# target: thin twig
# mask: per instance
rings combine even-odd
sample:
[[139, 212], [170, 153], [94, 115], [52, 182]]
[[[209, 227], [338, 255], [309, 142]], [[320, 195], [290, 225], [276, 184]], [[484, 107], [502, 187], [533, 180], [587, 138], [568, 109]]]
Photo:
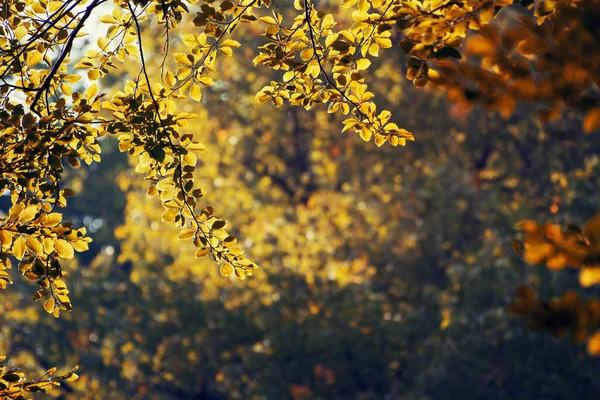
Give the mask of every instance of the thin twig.
[[[94, 9], [100, 4], [107, 0], [94, 0], [86, 9], [85, 12], [75, 28], [74, 28], [57, 60], [53, 66], [41, 87], [39, 92], [36, 95], [30, 107], [31, 110], [37, 115], [41, 117], [41, 113], [36, 110], [36, 105], [39, 101], [42, 93], [49, 90], [52, 80], [58, 71], [64, 60], [69, 54], [75, 39]], [[47, 103], [45, 107], [49, 107]]]

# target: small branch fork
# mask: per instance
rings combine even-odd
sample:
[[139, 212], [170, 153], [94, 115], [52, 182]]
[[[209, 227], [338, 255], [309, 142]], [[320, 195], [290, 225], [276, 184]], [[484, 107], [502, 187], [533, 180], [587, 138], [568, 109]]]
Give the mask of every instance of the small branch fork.
[[75, 39], [94, 9], [108, 0], [93, 0], [91, 4], [86, 9], [83, 15], [71, 33], [57, 60], [53, 65], [51, 70], [36, 94], [31, 104], [30, 109], [41, 118], [41, 114], [36, 107], [43, 93], [45, 95], [46, 107], [48, 111], [48, 91], [51, 85], [53, 79], [66, 58], [69, 54], [72, 48], [73, 43]]

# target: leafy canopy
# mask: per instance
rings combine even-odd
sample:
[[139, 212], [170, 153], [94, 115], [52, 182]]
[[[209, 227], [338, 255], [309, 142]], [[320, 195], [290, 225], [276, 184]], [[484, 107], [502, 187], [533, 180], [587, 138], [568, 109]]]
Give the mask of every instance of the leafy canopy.
[[[86, 250], [91, 240], [84, 229], [62, 220], [61, 210], [75, 191], [62, 186], [66, 163], [73, 167], [101, 161], [100, 139], [106, 135], [117, 137], [120, 150], [135, 160], [135, 171], [148, 180], [147, 195], [158, 197], [163, 208], [161, 220], [178, 226], [178, 239], [192, 241], [196, 257], [209, 256], [218, 264], [222, 275], [250, 276], [257, 267], [226, 229], [228, 224], [209, 206], [200, 204], [205, 193], [193, 174], [206, 147], [196, 139], [190, 121], [198, 116], [178, 110], [185, 99], [201, 101], [203, 93], [219, 79], [219, 66], [242, 46], [239, 32], [261, 36], [263, 43], [255, 51], [254, 66], [278, 71], [279, 77], [256, 93], [257, 103], [272, 102], [277, 108], [285, 102], [308, 109], [325, 103], [329, 112], [344, 115], [342, 131], [356, 132], [363, 140], [398, 146], [415, 139], [412, 133], [392, 121], [392, 112], [378, 109], [366, 75], [379, 56], [397, 42], [404, 54], [405, 74], [419, 88], [427, 85], [446, 90], [450, 99], [467, 107], [480, 104], [510, 119], [519, 100], [542, 105], [539, 113], [546, 122], [556, 120], [566, 108], [584, 112], [583, 129], [588, 133], [600, 127], [597, 91], [600, 75], [598, 55], [598, 8], [593, 0], [570, 1], [448, 0], [351, 0], [340, 3], [344, 11], [334, 18], [334, 4], [295, 0], [290, 7], [270, 0], [217, 1], [177, 0], [163, 1], [81, 0], [75, 1], [9, 0], [0, 5], [0, 141], [3, 151], [0, 157], [0, 190], [10, 195], [12, 206], [0, 221], [0, 288], [12, 283], [6, 271], [14, 258], [23, 277], [39, 286], [33, 300], [43, 300], [44, 309], [58, 318], [60, 311], [72, 309], [61, 263]], [[165, 39], [158, 72], [149, 71], [142, 38], [142, 30], [162, 31]], [[121, 90], [109, 95], [102, 92], [103, 82], [115, 74], [119, 63], [138, 62], [138, 73], [130, 75]], [[84, 46], [86, 27], [100, 20], [107, 31], [81, 55], [76, 51]], [[183, 43], [187, 51], [170, 53], [168, 48], [174, 39]], [[177, 68], [166, 68], [173, 60]]]

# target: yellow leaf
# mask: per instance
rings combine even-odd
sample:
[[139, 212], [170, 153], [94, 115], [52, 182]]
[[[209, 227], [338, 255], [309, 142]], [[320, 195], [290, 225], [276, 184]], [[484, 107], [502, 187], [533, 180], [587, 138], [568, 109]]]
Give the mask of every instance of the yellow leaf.
[[583, 124], [583, 129], [585, 133], [590, 133], [600, 128], [600, 107], [597, 107], [587, 112]]
[[31, 66], [35, 65], [43, 60], [43, 54], [35, 50], [30, 52], [27, 55], [27, 63], [30, 67]]
[[109, 40], [105, 37], [101, 37], [97, 40], [97, 44], [98, 46], [101, 50], [105, 50], [107, 47], [109, 43]]
[[596, 331], [589, 339], [587, 345], [587, 349], [589, 354], [592, 355], [596, 355], [600, 354], [600, 331]]
[[450, 325], [451, 321], [451, 311], [448, 309], [443, 309], [441, 312], [442, 320], [440, 324], [440, 330], [444, 330]]
[[305, 61], [307, 61], [313, 57], [314, 53], [313, 49], [311, 48], [306, 48], [308, 49], [304, 49], [300, 54], [301, 58]]
[[259, 18], [259, 20], [268, 25], [277, 25], [277, 21], [272, 17], [270, 16], [267, 16]]
[[240, 279], [240, 280], [244, 280], [246, 277], [246, 275], [243, 269], [239, 268], [237, 268], [236, 267], [235, 272], [236, 277]]
[[201, 143], [197, 142], [192, 142], [187, 146], [187, 150], [196, 150], [203, 151], [207, 148]]
[[172, 87], [175, 86], [176, 82], [176, 79], [174, 75], [171, 71], [168, 71], [165, 75], [165, 81], [168, 85]]
[[57, 10], [63, 6], [64, 6], [64, 3], [61, 1], [50, 1], [48, 5], [48, 10], [52, 13], [56, 12]]
[[506, 120], [512, 115], [515, 105], [516, 107], [516, 102], [514, 98], [508, 93], [504, 93], [498, 101], [497, 106], [498, 110], [503, 118]]
[[326, 37], [326, 41], [325, 43], [326, 47], [328, 47], [332, 45], [337, 39], [340, 36], [336, 33], [332, 33]]
[[232, 56], [233, 52], [231, 48], [230, 47], [226, 47], [222, 46], [220, 48], [219, 46], [219, 51], [226, 56]]
[[41, 242], [36, 238], [31, 237], [27, 237], [26, 240], [26, 246], [33, 252], [38, 255], [42, 255], [43, 253], [43, 247]]
[[85, 94], [86, 99], [89, 103], [91, 101], [93, 97], [97, 95], [98, 91], [98, 87], [96, 83], [93, 83], [87, 90]]
[[192, 84], [190, 88], [190, 95], [192, 98], [193, 99], [197, 101], [200, 101], [202, 97], [200, 86], [196, 84]]
[[54, 298], [48, 298], [44, 303], [44, 308], [46, 312], [51, 313], [52, 313], [55, 307], [55, 302]]
[[27, 206], [19, 216], [18, 221], [21, 222], [28, 222], [34, 219], [35, 216], [38, 211], [39, 208], [36, 206]]
[[69, 260], [67, 259], [72, 259], [74, 256], [74, 251], [72, 246], [70, 243], [63, 239], [56, 239], [54, 246], [56, 251], [60, 257]]
[[27, 29], [23, 25], [19, 25], [14, 31], [14, 32], [16, 39], [20, 41], [28, 32]]
[[234, 269], [231, 264], [227, 263], [226, 263], [222, 265], [221, 264], [220, 271], [221, 275], [225, 277], [227, 277], [231, 275], [234, 271]]
[[186, 229], [181, 230], [177, 237], [179, 240], [183, 240], [192, 237], [196, 232], [195, 230], [187, 228], [184, 228]]
[[224, 40], [221, 44], [222, 47], [232, 47], [236, 48], [240, 47], [240, 43], [238, 41], [230, 39], [226, 39], [228, 40]]
[[174, 221], [177, 215], [178, 215], [178, 211], [175, 209], [168, 209], [164, 211], [161, 216], [161, 221], [164, 222], [170, 222]]
[[[189, 76], [191, 74], [192, 70], [193, 69], [187, 68], [179, 68], [176, 75], [178, 80], [183, 80]], [[183, 85], [185, 86], [182, 86], [182, 91], [183, 93], [183, 89], [187, 86]], [[190, 81], [186, 82], [188, 83], [188, 84], [192, 82]]]
[[195, 257], [199, 258], [202, 257], [206, 256], [210, 252], [209, 248], [200, 248], [202, 249], [197, 249], [195, 253]]
[[63, 80], [69, 83], [77, 83], [81, 78], [81, 76], [79, 75], [68, 75], [64, 77]]
[[88, 250], [89, 248], [89, 246], [87, 242], [83, 240], [78, 240], [71, 243], [75, 251], [79, 252], [83, 252]]
[[371, 56], [377, 57], [379, 54], [379, 45], [376, 43], [372, 43], [374, 44], [371, 44], [368, 51]]
[[42, 225], [48, 227], [56, 226], [58, 224], [62, 221], [62, 214], [58, 213], [50, 213], [45, 216], [43, 222], [42, 220]]
[[378, 37], [377, 39], [376, 37], [376, 43], [382, 48], [390, 48], [392, 47], [392, 43], [390, 39], [388, 38], [382, 38]]
[[331, 29], [335, 24], [335, 22], [333, 17], [331, 14], [327, 14], [323, 19], [322, 21], [322, 25], [321, 26], [322, 30]]
[[365, 70], [371, 65], [371, 61], [367, 59], [363, 58], [363, 59], [358, 60], [356, 64], [357, 68], [357, 70]]
[[4, 230], [0, 229], [0, 245], [7, 247], [11, 245], [12, 241], [13, 233], [6, 230]]
[[183, 53], [176, 53], [175, 52], [174, 57], [177, 62], [177, 63], [188, 66], [192, 65], [192, 64], [187, 54]]
[[212, 86], [214, 83], [213, 79], [210, 77], [206, 75], [201, 75], [201, 76], [197, 78], [198, 82], [206, 86]]
[[105, 15], [100, 18], [100, 22], [110, 24], [115, 24], [119, 22], [113, 17], [109, 15]]
[[77, 380], [79, 377], [79, 375], [74, 373], [65, 380], [69, 382]]
[[355, 21], [359, 22], [363, 22], [369, 20], [369, 15], [367, 12], [359, 10], [357, 10], [352, 13], [352, 17]]
[[50, 254], [54, 249], [54, 241], [52, 238], [46, 237], [43, 240], [43, 244], [44, 250], [46, 254]]
[[385, 136], [380, 135], [376, 135], [375, 142], [375, 144], [379, 147], [381, 147], [387, 140]]
[[372, 132], [366, 127], [362, 127], [361, 131], [360, 132], [360, 136], [363, 140], [368, 142], [371, 138], [372, 136]]
[[495, 54], [496, 48], [494, 44], [484, 36], [480, 34], [469, 37], [466, 43], [466, 49], [469, 53], [482, 56]]
[[165, 190], [173, 187], [174, 186], [174, 182], [173, 181], [170, 177], [166, 177], [161, 180], [156, 184], [156, 188], [160, 191], [164, 191]]
[[195, 166], [197, 162], [197, 156], [193, 153], [191, 152], [184, 155], [182, 160], [184, 165], [188, 165]]
[[68, 96], [72, 95], [72, 89], [71, 85], [69, 85], [64, 83], [60, 85], [60, 89], [63, 93], [64, 94]]
[[200, 44], [197, 39], [196, 35], [192, 34], [183, 34], [182, 36], [182, 40], [185, 45], [189, 47], [194, 48], [198, 46]]
[[23, 258], [26, 248], [26, 243], [25, 238], [22, 237], [24, 236], [19, 236], [14, 242], [12, 246], [13, 255], [18, 259], [20, 260]]
[[178, 194], [178, 190], [177, 190], [174, 188], [169, 188], [171, 189], [167, 189], [161, 192], [159, 196], [161, 200], [163, 203], [173, 199]]
[[579, 277], [580, 285], [584, 287], [588, 287], [596, 285], [600, 283], [600, 267], [586, 267], [581, 270]]
[[90, 70], [89, 69], [87, 76], [88, 74], [88, 78], [93, 81], [93, 80], [97, 80], [100, 76], [100, 72], [98, 70], [94, 69]]

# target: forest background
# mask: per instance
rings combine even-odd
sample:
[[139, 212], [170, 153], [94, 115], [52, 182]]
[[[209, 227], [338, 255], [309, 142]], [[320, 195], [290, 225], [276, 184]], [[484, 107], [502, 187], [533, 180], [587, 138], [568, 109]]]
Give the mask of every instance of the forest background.
[[[555, 309], [570, 299], [522, 307], [535, 294], [545, 300], [573, 290], [585, 299], [598, 295], [596, 270], [588, 268], [587, 281], [576, 267], [593, 264], [589, 258], [573, 260], [567, 248], [563, 259], [550, 254], [558, 243], [548, 232], [556, 226], [583, 225], [598, 212], [600, 117], [597, 98], [600, 33], [597, 2], [563, 2], [588, 13], [591, 23], [542, 2], [531, 4], [459, 3], [482, 25], [450, 46], [448, 37], [427, 38], [428, 29], [395, 17], [393, 29], [377, 30], [363, 54], [357, 45], [347, 75], [355, 87], [337, 72], [314, 67], [315, 53], [298, 55], [309, 66], [283, 77], [265, 44], [279, 24], [316, 7], [344, 26], [380, 22], [351, 2], [279, 3], [255, 12], [261, 19], [237, 26], [229, 45], [220, 47], [217, 69], [198, 73], [176, 104], [182, 128], [191, 133], [200, 153], [187, 163], [203, 190], [196, 197], [213, 206], [260, 268], [245, 261], [215, 264], [211, 246], [199, 246], [194, 233], [173, 225], [164, 203], [173, 199], [140, 176], [170, 156], [154, 147], [138, 158], [126, 133], [107, 130], [98, 137], [103, 162], [81, 153], [63, 155], [60, 199], [68, 186], [75, 193], [62, 212], [62, 219], [84, 228], [94, 241], [71, 245], [70, 252], [89, 249], [69, 258], [57, 239], [47, 257], [62, 258], [59, 275], [35, 274], [35, 243], [25, 245], [27, 232], [2, 240], [2, 261], [19, 259], [25, 267], [6, 269], [0, 300], [0, 353], [8, 356], [0, 383], [24, 385], [26, 379], [11, 369], [18, 367], [31, 379], [55, 376], [54, 365], [64, 372], [79, 364], [78, 379], [70, 375], [45, 396], [69, 399], [302, 399], [597, 399], [600, 346], [589, 338], [600, 317], [590, 317], [582, 338], [571, 320], [556, 319]], [[167, 37], [158, 12], [139, 26], [143, 45], [127, 32], [112, 58], [123, 60], [105, 73], [97, 47], [108, 53], [103, 31], [126, 20], [127, 13], [149, 2], [116, 2], [96, 9], [96, 20], [86, 22], [80, 48], [73, 48], [70, 72], [84, 77], [78, 82], [57, 81], [55, 92], [67, 96], [79, 90], [91, 105], [115, 96], [101, 108], [116, 115], [119, 93], [136, 93], [132, 80], [162, 82], [174, 87], [185, 81], [186, 54], [202, 43], [198, 28], [207, 29], [205, 18], [193, 11]], [[307, 102], [277, 94], [290, 80], [301, 86], [328, 76], [357, 97], [338, 100], [322, 91]], [[14, 194], [23, 185], [7, 167], [13, 160], [4, 155], [2, 176], [6, 191], [0, 199], [4, 228], [14, 218], [29, 222], [12, 210], [15, 204], [36, 205]], [[378, 110], [390, 110], [398, 126], [374, 133], [367, 131], [369, 107], [352, 109], [353, 102], [367, 101], [361, 73], [366, 76]], [[533, 73], [498, 81], [481, 70], [504, 74], [500, 60], [515, 53], [532, 64]], [[540, 44], [514, 38], [525, 33], [559, 42], [552, 50], [569, 57], [562, 46], [571, 46], [579, 58], [543, 64], [538, 61], [552, 51]], [[15, 81], [5, 78], [0, 111], [18, 114], [11, 101], [31, 105], [36, 93], [17, 94]], [[511, 317], [508, 306], [516, 300], [511, 311], [551, 325], [537, 326], [559, 338], [571, 327], [576, 344], [529, 332], [522, 320]], [[202, 4], [202, 16], [246, 6], [226, 1]], [[454, 4], [450, 2], [420, 3], [427, 18]], [[565, 227], [594, 248], [592, 223], [583, 230]], [[324, 38], [322, 44], [344, 54], [348, 40]], [[532, 237], [544, 228], [544, 243], [554, 246], [544, 253]], [[567, 309], [594, 314], [596, 303], [588, 302]], [[3, 124], [3, 149], [9, 149], [9, 122]], [[231, 249], [236, 240], [224, 234], [218, 244]], [[50, 294], [48, 287], [62, 288], [61, 274], [70, 291]], [[321, 34], [330, 19], [315, 12]], [[21, 111], [19, 126], [28, 127], [25, 120], [36, 113]], [[583, 39], [574, 44], [561, 35], [564, 31]], [[140, 71], [139, 49], [143, 49], [145, 69]], [[174, 113], [166, 99], [162, 113]], [[378, 112], [383, 127], [390, 115]], [[523, 243], [513, 242], [521, 227]], [[15, 21], [3, 16], [3, 29]], [[36, 296], [32, 281], [42, 286]], [[419, 29], [419, 43], [410, 28]], [[6, 61], [1, 72], [11, 73]]]

